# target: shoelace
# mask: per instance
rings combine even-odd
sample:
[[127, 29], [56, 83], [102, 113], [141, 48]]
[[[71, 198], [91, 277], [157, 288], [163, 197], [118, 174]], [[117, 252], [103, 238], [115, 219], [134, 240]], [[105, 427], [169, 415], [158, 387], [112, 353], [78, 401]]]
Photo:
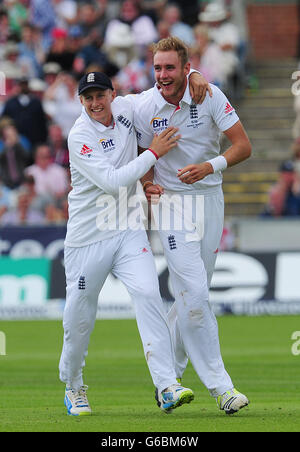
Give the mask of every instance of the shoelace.
[[76, 407], [81, 407], [88, 406], [88, 402], [86, 392], [88, 388], [88, 386], [86, 385], [84, 385], [76, 392], [72, 390], [72, 392], [74, 396], [74, 403]]
[[162, 394], [163, 398], [166, 400], [172, 400], [174, 397], [174, 393], [176, 393], [178, 391], [183, 389], [184, 388], [180, 385], [178, 384], [174, 384], [164, 390]]
[[220, 399], [220, 406], [224, 408], [226, 404], [232, 400], [232, 399], [236, 398], [237, 394], [233, 391], [235, 390], [230, 390], [221, 395], [219, 401]]

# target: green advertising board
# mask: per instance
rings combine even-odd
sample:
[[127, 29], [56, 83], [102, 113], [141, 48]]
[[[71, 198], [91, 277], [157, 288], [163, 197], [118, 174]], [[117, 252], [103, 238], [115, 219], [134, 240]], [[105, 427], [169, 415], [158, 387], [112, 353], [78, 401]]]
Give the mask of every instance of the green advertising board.
[[50, 267], [50, 260], [45, 258], [23, 259], [14, 259], [7, 257], [0, 257], [0, 306], [31, 305], [39, 305], [42, 303], [46, 303], [49, 293]]

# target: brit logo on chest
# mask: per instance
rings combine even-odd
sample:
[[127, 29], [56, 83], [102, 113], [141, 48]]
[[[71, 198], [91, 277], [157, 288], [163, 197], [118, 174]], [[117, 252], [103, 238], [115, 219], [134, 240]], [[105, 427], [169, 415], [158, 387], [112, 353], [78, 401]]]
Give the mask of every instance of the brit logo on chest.
[[113, 139], [111, 138], [107, 139], [100, 139], [99, 142], [101, 145], [104, 152], [105, 153], [110, 152], [114, 150], [115, 150], [115, 143]]
[[154, 133], [159, 133], [163, 131], [168, 128], [169, 124], [169, 120], [166, 118], [157, 116], [157, 117], [152, 118], [150, 124], [152, 127]]

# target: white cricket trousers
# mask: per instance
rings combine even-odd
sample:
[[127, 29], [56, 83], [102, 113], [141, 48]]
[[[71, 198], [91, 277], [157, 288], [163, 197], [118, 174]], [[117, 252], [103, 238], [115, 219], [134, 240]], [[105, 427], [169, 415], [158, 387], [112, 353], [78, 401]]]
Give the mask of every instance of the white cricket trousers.
[[[170, 279], [174, 294], [175, 301], [168, 315], [175, 352], [175, 366], [177, 377], [181, 377], [186, 367], [189, 358], [197, 374], [212, 396], [216, 397], [233, 387], [233, 383], [225, 369], [221, 355], [219, 341], [218, 326], [216, 318], [209, 302], [209, 289], [215, 265], [219, 245], [223, 230], [224, 216], [224, 202], [223, 193], [221, 189], [215, 193], [205, 195], [202, 199], [202, 212], [201, 217], [205, 220], [201, 226], [195, 222], [194, 213], [193, 220], [195, 225], [194, 236], [187, 241], [187, 229], [177, 230], [158, 230], [169, 269]], [[174, 216], [178, 215], [178, 208], [170, 206]], [[164, 205], [163, 195], [161, 199], [163, 209]]]
[[176, 383], [176, 377], [171, 335], [164, 306], [160, 295], [158, 279], [154, 258], [145, 231], [141, 230], [137, 231], [126, 230], [109, 239], [79, 248], [65, 247], [66, 297], [66, 302], [63, 318], [64, 336], [62, 352], [59, 365], [60, 380], [77, 391], [83, 383], [83, 377], [82, 373], [88, 349], [89, 339], [95, 323], [98, 301], [98, 296], [107, 277], [110, 272], [124, 283], [130, 294], [135, 307], [137, 325], [141, 338], [146, 359], [154, 385], [161, 391], [171, 385]]

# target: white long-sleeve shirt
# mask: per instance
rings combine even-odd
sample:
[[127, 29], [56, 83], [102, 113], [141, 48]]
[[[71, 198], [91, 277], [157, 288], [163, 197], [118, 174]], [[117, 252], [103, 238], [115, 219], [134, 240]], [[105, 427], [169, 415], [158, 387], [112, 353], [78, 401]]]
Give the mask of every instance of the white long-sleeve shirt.
[[131, 103], [125, 99], [118, 96], [112, 104], [113, 122], [111, 126], [107, 127], [89, 117], [84, 108], [81, 115], [75, 123], [69, 134], [68, 139], [72, 189], [68, 196], [69, 206], [69, 216], [65, 246], [79, 247], [110, 238], [126, 228], [127, 220], [129, 211], [127, 202], [136, 191], [136, 182], [155, 164], [156, 159], [152, 152], [148, 151], [137, 157], [137, 143], [136, 134], [133, 124], [133, 109]]

